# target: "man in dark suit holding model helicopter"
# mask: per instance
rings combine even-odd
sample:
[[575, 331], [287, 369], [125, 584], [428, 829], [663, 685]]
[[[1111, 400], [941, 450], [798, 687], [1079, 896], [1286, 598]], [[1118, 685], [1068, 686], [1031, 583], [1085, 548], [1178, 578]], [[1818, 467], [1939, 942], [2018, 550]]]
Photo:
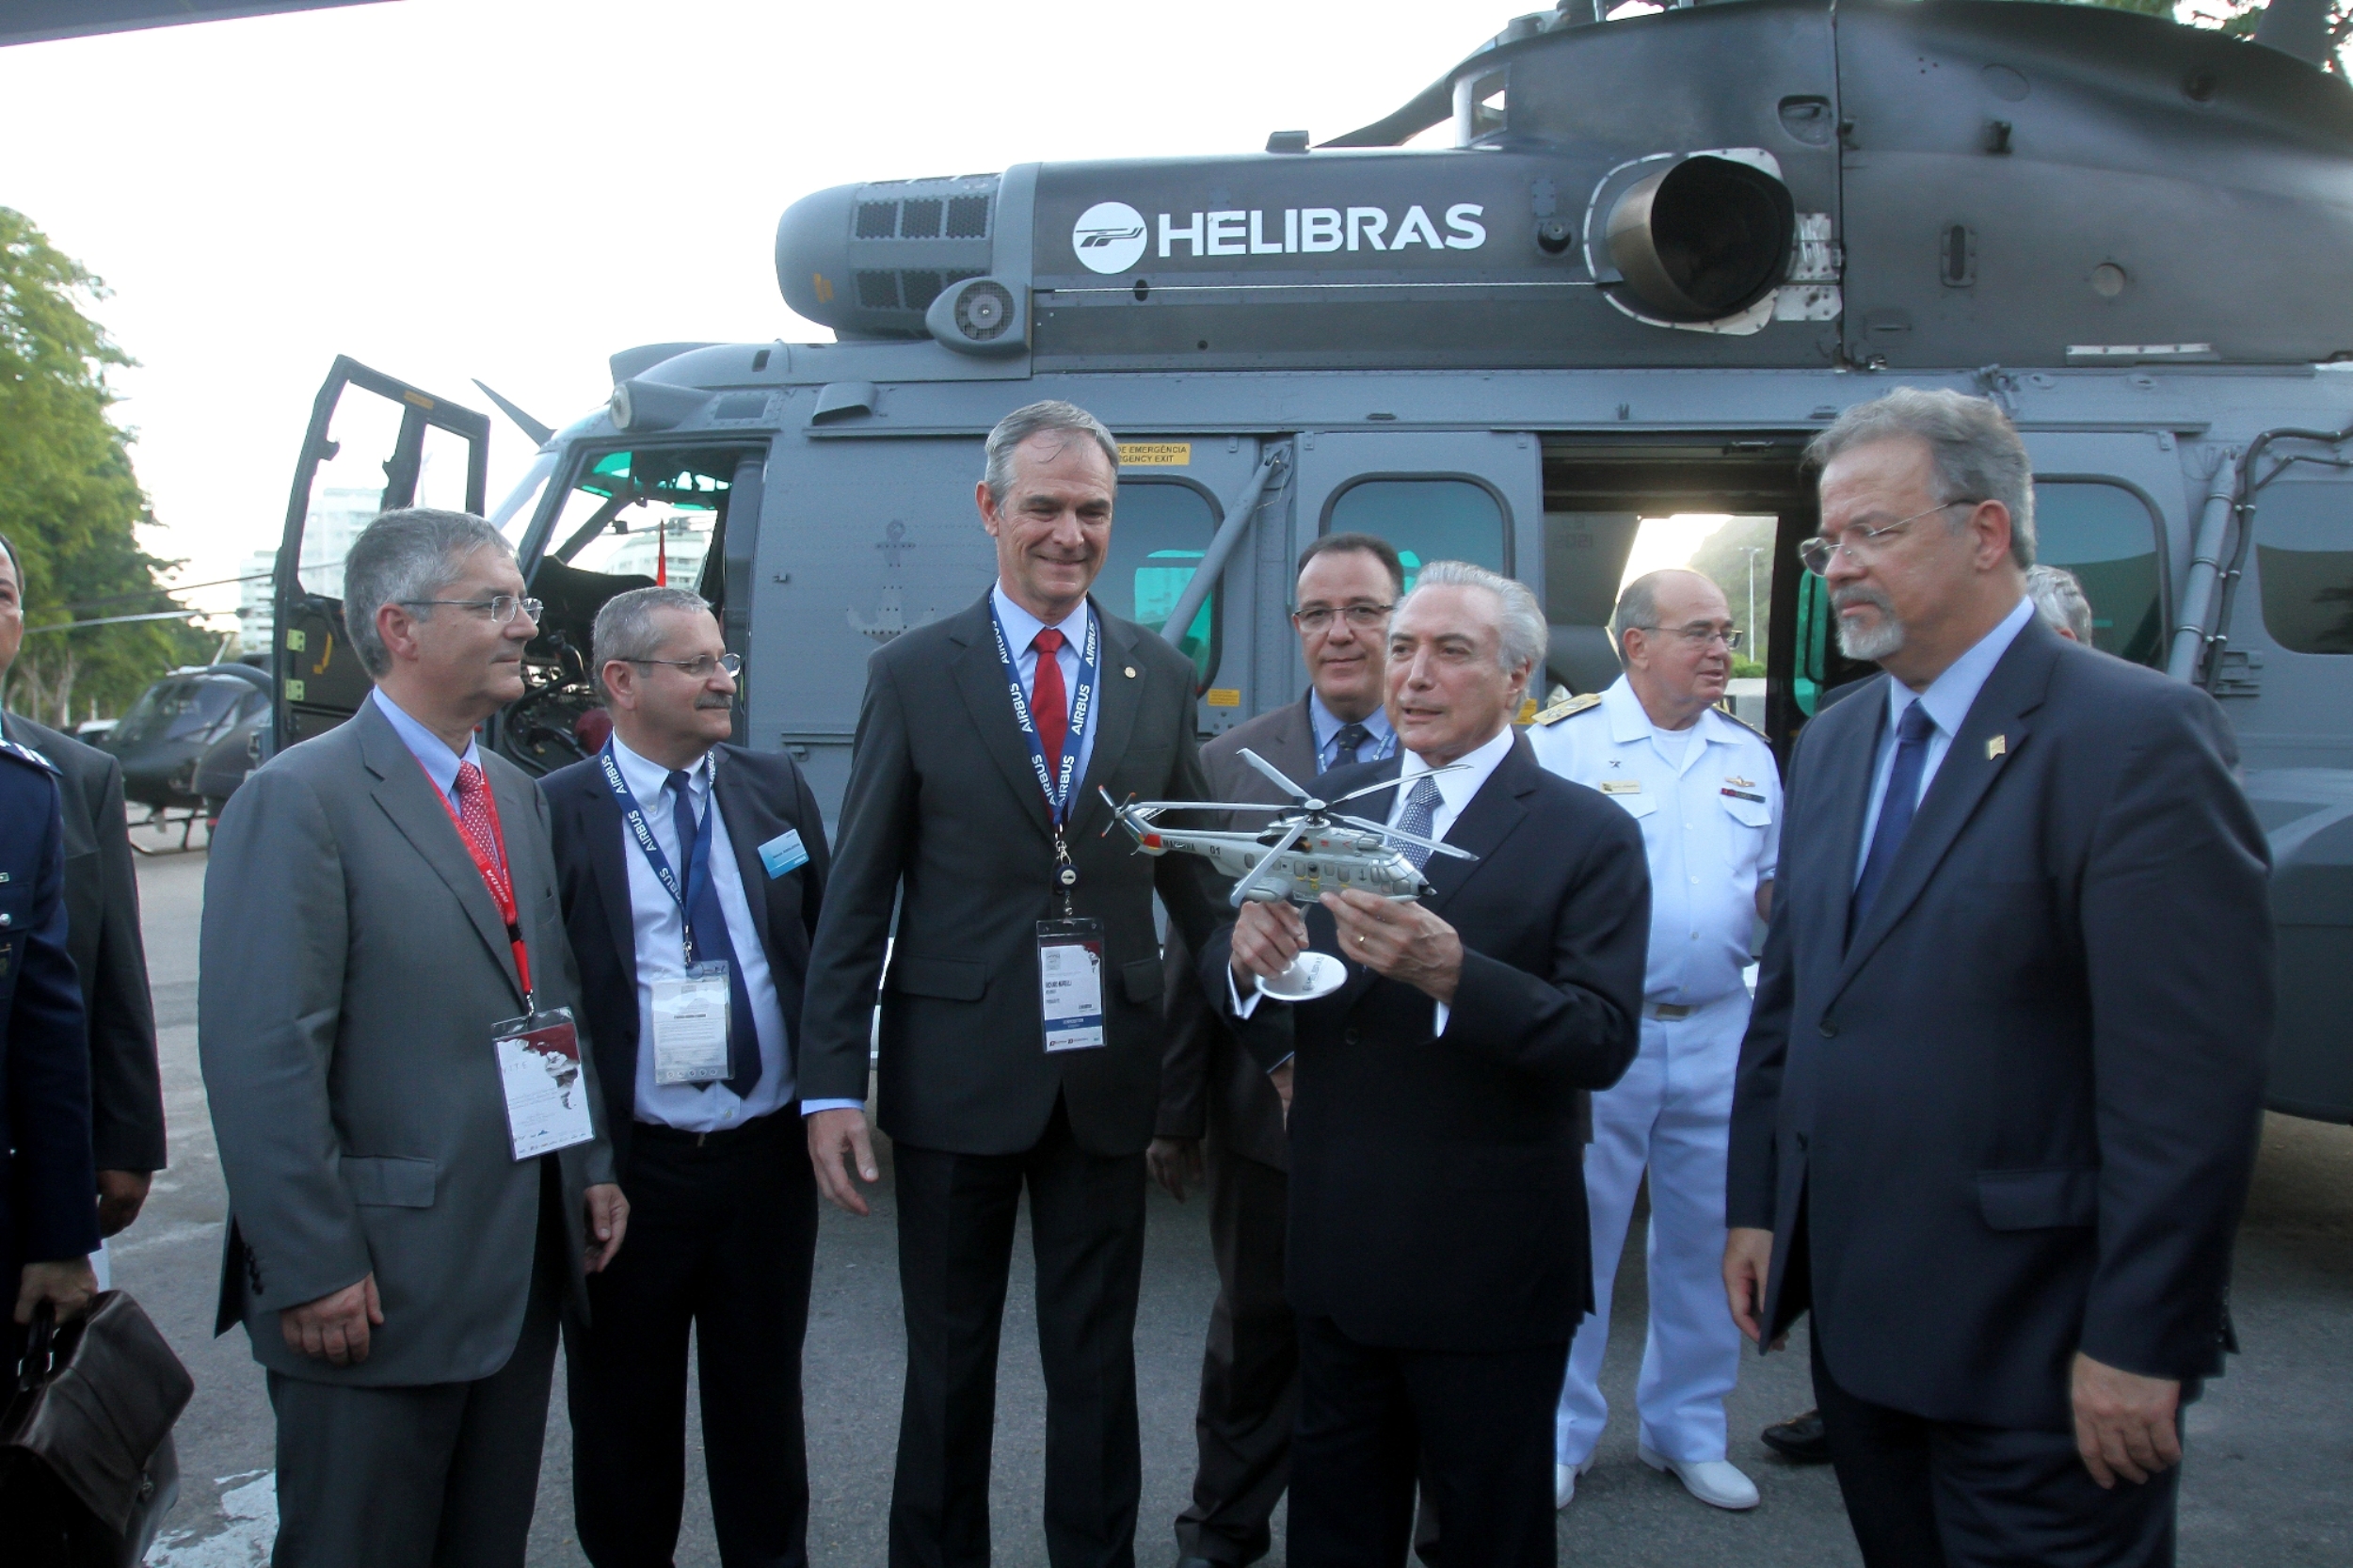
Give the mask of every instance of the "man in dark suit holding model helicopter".
[[[1287, 905], [1250, 902], [1204, 951], [1202, 982], [1224, 1015], [1292, 1101], [1289, 1296], [1300, 1321], [1303, 1391], [1292, 1455], [1288, 1555], [1298, 1568], [1402, 1561], [1413, 1522], [1417, 1468], [1435, 1506], [1447, 1560], [1529, 1568], [1557, 1561], [1549, 1434], [1570, 1338], [1593, 1302], [1581, 1171], [1580, 1095], [1613, 1083], [1635, 1055], [1648, 937], [1650, 882], [1639, 828], [1599, 794], [1545, 773], [1511, 725], [1546, 641], [1543, 614], [1525, 586], [1476, 566], [1449, 562], [1427, 566], [1390, 622], [1385, 684], [1398, 757], [1325, 774], [1316, 791], [1336, 804], [1365, 784], [1399, 783], [1357, 805], [1420, 870], [1428, 888], [1419, 902], [1393, 902], [1351, 887], [1300, 914]], [[1310, 951], [1346, 960], [1346, 980], [1336, 992], [1292, 1005], [1242, 994]]]

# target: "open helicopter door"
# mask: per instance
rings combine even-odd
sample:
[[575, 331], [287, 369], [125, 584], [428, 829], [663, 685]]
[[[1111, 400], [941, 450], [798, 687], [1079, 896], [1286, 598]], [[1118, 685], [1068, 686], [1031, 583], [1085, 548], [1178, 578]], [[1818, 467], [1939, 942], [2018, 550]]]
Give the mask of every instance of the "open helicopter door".
[[351, 715], [371, 690], [371, 681], [350, 647], [342, 614], [344, 565], [349, 546], [371, 519], [387, 510], [420, 504], [480, 514], [485, 510], [489, 421], [485, 415], [424, 392], [340, 355], [317, 395], [295, 477], [274, 572], [272, 679], [275, 696], [273, 751], [325, 732]]

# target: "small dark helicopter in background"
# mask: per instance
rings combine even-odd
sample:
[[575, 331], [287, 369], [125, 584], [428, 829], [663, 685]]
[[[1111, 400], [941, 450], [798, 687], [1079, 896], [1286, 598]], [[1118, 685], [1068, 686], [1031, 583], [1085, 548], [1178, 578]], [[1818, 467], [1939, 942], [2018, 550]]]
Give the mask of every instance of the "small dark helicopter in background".
[[[272, 685], [268, 672], [250, 664], [233, 662], [177, 667], [152, 684], [106, 733], [91, 743], [114, 755], [121, 765], [126, 800], [147, 808], [147, 817], [133, 826], [179, 831], [179, 849], [189, 848], [196, 824], [215, 817], [233, 784], [206, 767], [216, 753], [242, 757], [249, 770], [259, 738], [268, 724]], [[135, 837], [133, 845], [147, 854], [155, 852]], [[229, 785], [212, 796], [209, 786]]]

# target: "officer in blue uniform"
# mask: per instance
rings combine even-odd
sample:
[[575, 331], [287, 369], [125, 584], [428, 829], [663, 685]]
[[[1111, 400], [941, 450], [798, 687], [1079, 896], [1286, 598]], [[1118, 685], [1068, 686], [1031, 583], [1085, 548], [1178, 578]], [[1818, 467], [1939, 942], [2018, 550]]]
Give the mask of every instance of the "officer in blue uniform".
[[56, 771], [40, 754], [0, 740], [0, 1279], [14, 1283], [12, 1314], [0, 1320], [0, 1368], [12, 1375], [22, 1352], [24, 1330], [40, 1302], [53, 1304], [61, 1321], [86, 1311], [97, 1287], [88, 1256], [99, 1244], [91, 1135], [89, 1069], [80, 987], [67, 947], [67, 918], [63, 896], [63, 826]]
[[1743, 974], [1776, 866], [1781, 793], [1774, 758], [1762, 736], [1718, 708], [1740, 636], [1720, 589], [1701, 574], [1671, 569], [1641, 577], [1623, 590], [1613, 622], [1626, 674], [1605, 693], [1562, 702], [1538, 715], [1528, 735], [1538, 760], [1556, 774], [1602, 792], [1641, 824], [1652, 879], [1652, 921], [1639, 1055], [1621, 1081], [1593, 1097], [1593, 1138], [1585, 1159], [1596, 1308], [1575, 1337], [1557, 1420], [1556, 1504], [1566, 1508], [1599, 1440], [1608, 1411], [1597, 1384], [1609, 1327], [1610, 1293], [1637, 1192], [1648, 1171], [1652, 1211], [1646, 1262], [1650, 1321], [1637, 1393], [1640, 1457], [1714, 1507], [1740, 1510], [1759, 1502], [1754, 1484], [1728, 1460], [1723, 1400], [1737, 1382], [1740, 1339], [1721, 1299], [1726, 1152], [1734, 1080], [1751, 1002]]

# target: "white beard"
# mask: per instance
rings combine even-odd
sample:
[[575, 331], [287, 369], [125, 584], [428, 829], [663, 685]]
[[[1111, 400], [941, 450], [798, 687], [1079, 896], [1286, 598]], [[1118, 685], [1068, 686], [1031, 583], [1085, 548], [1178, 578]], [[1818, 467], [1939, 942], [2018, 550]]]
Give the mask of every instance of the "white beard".
[[1847, 658], [1865, 662], [1880, 662], [1900, 650], [1905, 641], [1905, 628], [1894, 616], [1892, 603], [1872, 590], [1850, 590], [1848, 601], [1867, 603], [1879, 610], [1879, 620], [1866, 628], [1856, 625], [1841, 615], [1836, 621], [1837, 639], [1841, 651]]

